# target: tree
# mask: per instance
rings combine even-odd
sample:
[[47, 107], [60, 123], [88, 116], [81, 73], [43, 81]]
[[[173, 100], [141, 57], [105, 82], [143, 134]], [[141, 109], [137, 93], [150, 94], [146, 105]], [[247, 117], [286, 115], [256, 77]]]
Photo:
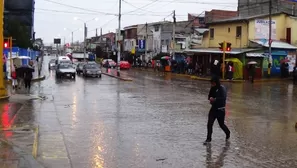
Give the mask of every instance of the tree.
[[6, 34], [3, 34], [7, 37], [11, 37], [16, 40], [13, 41], [13, 46], [16, 46], [22, 48], [32, 48], [31, 36], [28, 29], [25, 25], [20, 23], [19, 21], [15, 20], [6, 20], [7, 23], [5, 24], [7, 25], [6, 30]]

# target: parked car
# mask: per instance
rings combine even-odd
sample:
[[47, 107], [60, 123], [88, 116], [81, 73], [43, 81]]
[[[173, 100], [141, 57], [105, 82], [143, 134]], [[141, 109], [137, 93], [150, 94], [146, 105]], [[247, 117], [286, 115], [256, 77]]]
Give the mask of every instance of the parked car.
[[102, 62], [103, 67], [107, 68], [106, 67], [106, 61], [110, 62], [109, 63], [109, 68], [115, 68], [117, 64], [116, 65], [116, 61], [115, 63], [112, 59], [104, 59]]
[[84, 63], [83, 70], [83, 76], [86, 77], [90, 76], [94, 77], [98, 77], [100, 78], [102, 77], [102, 73], [101, 70], [100, 65], [92, 63], [86, 63], [85, 65]]
[[130, 63], [127, 61], [120, 61], [120, 69], [130, 69], [131, 67]]
[[65, 77], [69, 77], [75, 79], [76, 77], [76, 72], [72, 65], [73, 64], [63, 63], [62, 64], [58, 64], [56, 70], [56, 77], [58, 78]]
[[54, 69], [56, 66], [56, 59], [52, 59], [49, 61], [48, 68], [49, 70]]
[[77, 74], [81, 74], [83, 71], [83, 66], [86, 64], [83, 62], [81, 62], [77, 64], [76, 71]]

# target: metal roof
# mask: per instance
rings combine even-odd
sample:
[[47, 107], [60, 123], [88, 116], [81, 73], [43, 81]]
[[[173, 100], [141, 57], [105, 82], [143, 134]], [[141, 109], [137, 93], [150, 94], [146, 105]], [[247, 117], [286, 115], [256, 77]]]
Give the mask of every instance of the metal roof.
[[[223, 52], [217, 48], [203, 48], [199, 49], [187, 49], [183, 52], [188, 53], [215, 53], [222, 54]], [[245, 48], [247, 49], [233, 49], [230, 51], [226, 51], [226, 54], [230, 54], [235, 55], [248, 52], [255, 51], [259, 50], [259, 48], [252, 48], [254, 49], [250, 48]]]
[[[292, 45], [285, 42], [279, 41], [272, 41], [271, 46], [272, 48], [287, 49], [295, 49], [296, 51], [297, 47]], [[249, 40], [260, 45], [264, 47], [269, 47], [269, 45], [268, 40], [264, 39], [260, 39], [256, 40]]]

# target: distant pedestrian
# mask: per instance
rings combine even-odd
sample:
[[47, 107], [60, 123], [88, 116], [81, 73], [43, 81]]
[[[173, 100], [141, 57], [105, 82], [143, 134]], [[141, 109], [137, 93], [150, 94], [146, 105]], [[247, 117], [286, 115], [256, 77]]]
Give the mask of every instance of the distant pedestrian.
[[34, 63], [30, 62], [28, 67], [26, 69], [25, 67], [24, 78], [25, 88], [28, 89], [29, 92], [31, 88], [31, 83], [33, 76], [33, 72], [35, 71], [33, 65], [33, 64]]
[[207, 129], [207, 138], [204, 144], [210, 143], [212, 139], [213, 125], [215, 120], [217, 119], [220, 127], [225, 132], [226, 136], [226, 140], [228, 140], [230, 137], [230, 132], [228, 128], [225, 124], [225, 109], [227, 94], [225, 87], [220, 84], [220, 82], [219, 77], [213, 77], [211, 80], [211, 88], [208, 96], [208, 100], [209, 100], [212, 106], [209, 112], [208, 118]]
[[13, 89], [17, 89], [18, 86], [16, 85], [18, 85], [17, 80], [17, 75], [16, 68], [17, 68], [15, 64], [12, 68], [12, 75], [11, 73], [12, 85]]
[[293, 83], [294, 85], [297, 84], [297, 67], [295, 66], [293, 70]]

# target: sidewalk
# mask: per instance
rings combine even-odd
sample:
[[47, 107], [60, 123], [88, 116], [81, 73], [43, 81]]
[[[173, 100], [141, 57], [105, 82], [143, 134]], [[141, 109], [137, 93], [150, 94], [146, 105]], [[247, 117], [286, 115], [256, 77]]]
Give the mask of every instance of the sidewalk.
[[28, 154], [18, 147], [2, 139], [0, 139], [0, 167], [3, 168], [43, 168], [43, 166], [34, 159], [32, 155]]
[[1, 115], [0, 122], [1, 123], [0, 128], [0, 168], [42, 168], [43, 166], [34, 159], [33, 155], [35, 140], [36, 139], [35, 134], [32, 123], [27, 121], [30, 120], [30, 116], [24, 111], [28, 108], [24, 105], [27, 101], [36, 98], [28, 95], [16, 94], [11, 96], [11, 100], [8, 102], [0, 102]]
[[[175, 75], [178, 76], [188, 77], [188, 78], [193, 80], [208, 81], [210, 80], [210, 77], [201, 77], [193, 75], [185, 74], [180, 74], [169, 72], [164, 72], [166, 73], [170, 73]], [[274, 82], [285, 81], [289, 81], [293, 79], [289, 78], [283, 79], [281, 78], [265, 78], [261, 79], [256, 79], [255, 78], [254, 83], [269, 82]], [[151, 68], [146, 68], [148, 69], [142, 68], [135, 68], [134, 66], [133, 70], [144, 71], [153, 73], [157, 73], [160, 71], [155, 71]], [[221, 82], [238, 83], [242, 83], [247, 82], [249, 81], [243, 80], [221, 80]]]
[[106, 72], [106, 68], [102, 68], [102, 74], [108, 76], [119, 79], [119, 80], [128, 81], [133, 81], [132, 78], [128, 77], [128, 75], [124, 73], [121, 72], [120, 75], [120, 77], [117, 76], [117, 70], [115, 69], [108, 69], [108, 72]]

